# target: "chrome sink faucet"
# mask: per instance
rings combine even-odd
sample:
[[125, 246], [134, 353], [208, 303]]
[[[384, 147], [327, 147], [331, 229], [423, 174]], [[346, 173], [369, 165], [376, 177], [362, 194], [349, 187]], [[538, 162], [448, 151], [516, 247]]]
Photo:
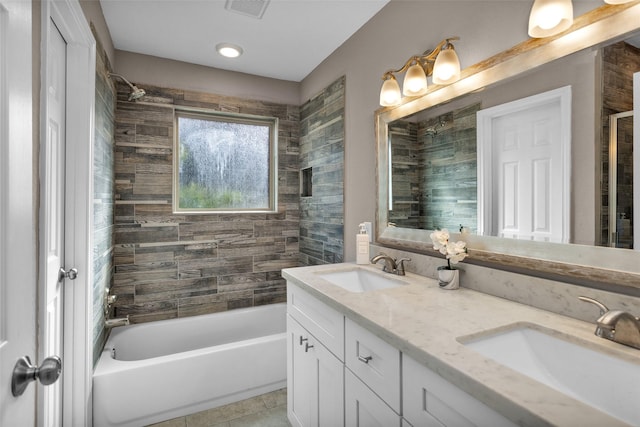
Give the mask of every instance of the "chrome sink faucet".
[[600, 318], [597, 319], [596, 325], [595, 335], [619, 343], [639, 349], [640, 349], [640, 319], [627, 312], [620, 310], [609, 310], [605, 305], [598, 301], [589, 297], [579, 296], [580, 300], [594, 304], [600, 309]]
[[371, 258], [371, 263], [374, 264], [378, 263], [380, 260], [384, 260], [385, 264], [383, 267], [382, 271], [398, 275], [404, 276], [405, 274], [404, 262], [412, 260], [409, 258], [395, 259], [383, 253], [381, 253]]

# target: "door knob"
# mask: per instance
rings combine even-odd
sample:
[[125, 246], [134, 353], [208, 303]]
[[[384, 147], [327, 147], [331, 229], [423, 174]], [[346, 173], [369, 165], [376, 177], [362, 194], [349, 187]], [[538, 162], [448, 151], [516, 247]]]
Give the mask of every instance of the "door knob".
[[59, 273], [58, 282], [61, 282], [66, 278], [70, 280], [74, 280], [78, 277], [78, 272], [77, 268], [72, 268], [68, 271], [61, 267], [59, 270]]
[[14, 398], [22, 395], [30, 382], [38, 379], [42, 385], [49, 385], [54, 383], [59, 377], [61, 373], [62, 367], [61, 359], [57, 356], [52, 356], [45, 359], [39, 367], [32, 366], [28, 356], [24, 356], [17, 361], [13, 371], [11, 388]]

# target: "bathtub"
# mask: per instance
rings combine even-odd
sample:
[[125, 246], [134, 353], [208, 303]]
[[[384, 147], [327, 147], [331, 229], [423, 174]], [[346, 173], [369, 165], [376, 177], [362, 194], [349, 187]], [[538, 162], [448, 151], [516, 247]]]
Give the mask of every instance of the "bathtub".
[[93, 376], [93, 416], [95, 427], [112, 426], [141, 426], [201, 411], [286, 387], [286, 304], [282, 303], [198, 316], [120, 327], [113, 330], [100, 357]]

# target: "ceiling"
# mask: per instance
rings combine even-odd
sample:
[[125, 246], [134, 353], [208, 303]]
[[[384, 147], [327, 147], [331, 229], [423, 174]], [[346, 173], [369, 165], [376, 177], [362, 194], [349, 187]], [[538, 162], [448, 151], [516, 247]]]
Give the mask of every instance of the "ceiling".
[[[122, 50], [239, 72], [285, 80], [299, 82], [382, 8], [390, 0], [100, 0], [103, 11], [115, 48]], [[242, 46], [245, 53], [236, 59], [224, 58], [216, 52], [215, 45], [225, 42]], [[253, 17], [262, 12], [262, 18]]]

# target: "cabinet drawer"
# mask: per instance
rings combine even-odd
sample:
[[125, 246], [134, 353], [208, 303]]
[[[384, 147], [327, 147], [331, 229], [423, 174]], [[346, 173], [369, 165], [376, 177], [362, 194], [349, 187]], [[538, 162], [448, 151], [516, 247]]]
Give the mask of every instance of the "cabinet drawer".
[[399, 415], [401, 410], [400, 397], [400, 352], [389, 344], [349, 319], [346, 319], [345, 328], [345, 365], [366, 384]]
[[399, 427], [401, 424], [401, 417], [397, 414], [364, 384], [351, 372], [347, 369], [345, 372], [345, 425], [351, 427], [390, 427], [394, 426]]
[[301, 289], [289, 281], [287, 287], [288, 314], [296, 320], [309, 332], [326, 346], [340, 361], [344, 361], [344, 316], [339, 312], [319, 301], [314, 297]]
[[517, 425], [511, 421], [427, 368], [405, 355], [403, 359], [403, 416], [414, 426], [459, 426], [513, 427]]

